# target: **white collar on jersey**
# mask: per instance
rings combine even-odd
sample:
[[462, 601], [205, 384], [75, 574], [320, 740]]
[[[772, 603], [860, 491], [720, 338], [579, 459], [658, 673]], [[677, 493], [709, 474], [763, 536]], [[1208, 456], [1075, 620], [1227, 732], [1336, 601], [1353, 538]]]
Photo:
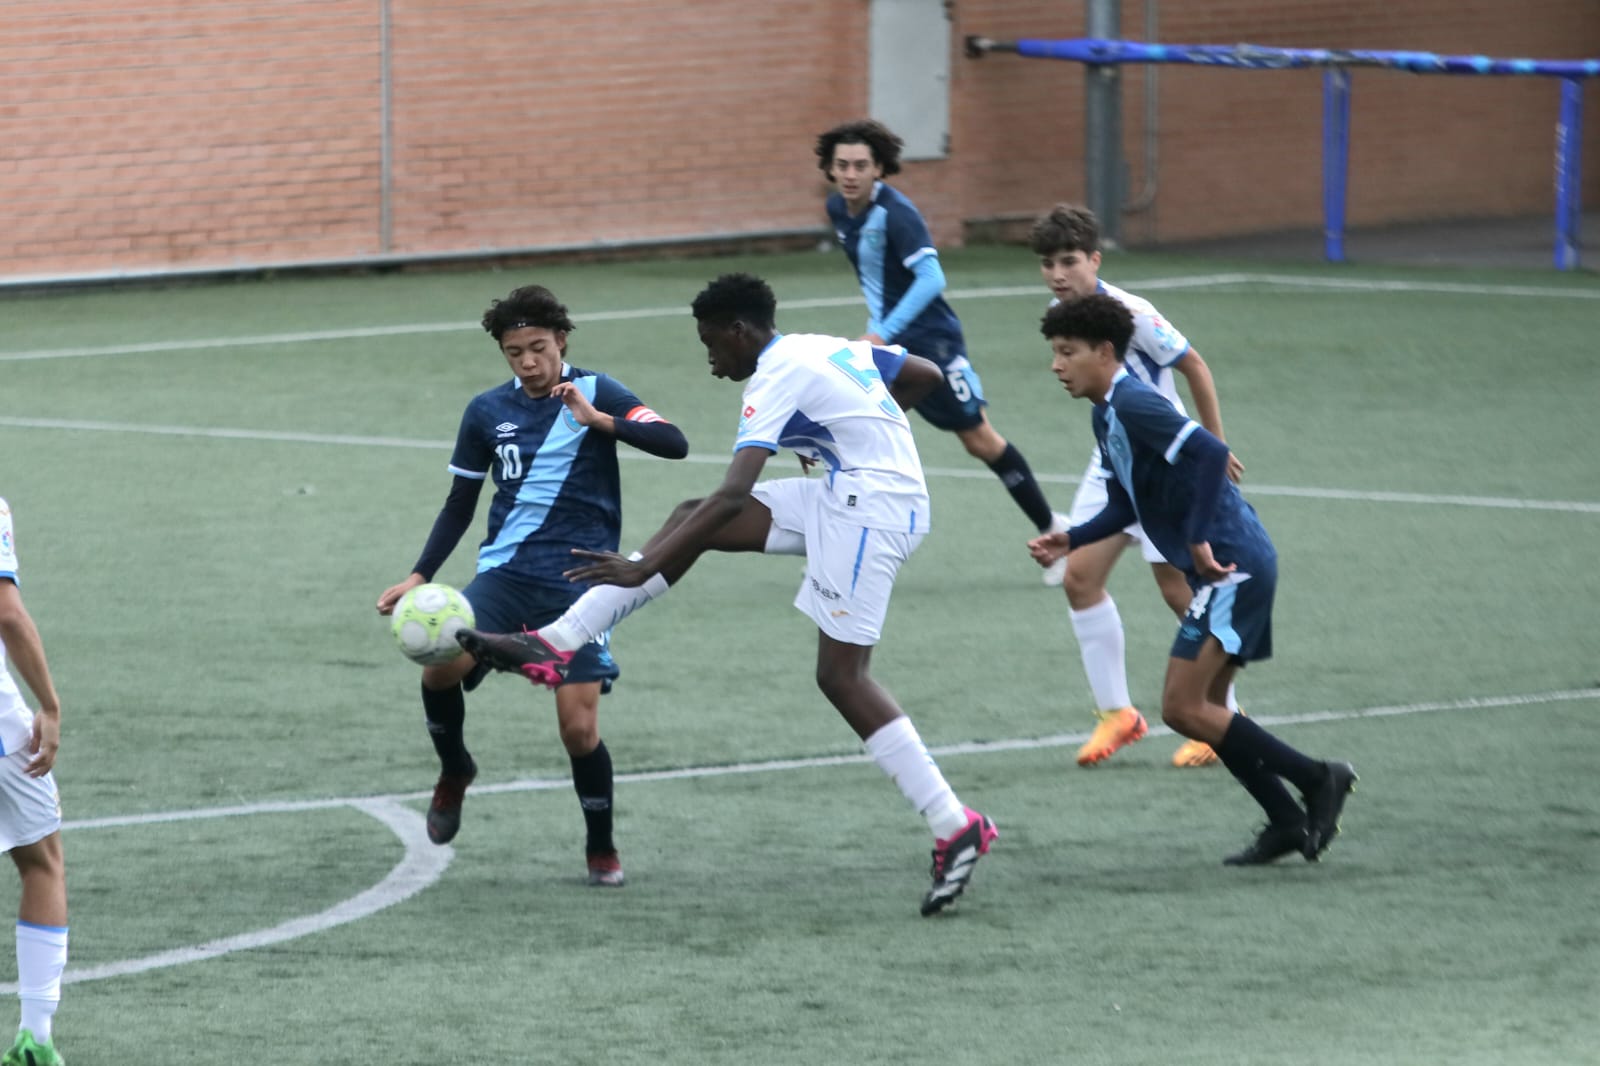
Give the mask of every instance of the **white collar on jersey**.
[[1124, 379], [1130, 377], [1129, 372], [1124, 368], [1120, 368], [1113, 377], [1105, 396], [1101, 402], [1103, 404], [1108, 403], [1118, 384]]

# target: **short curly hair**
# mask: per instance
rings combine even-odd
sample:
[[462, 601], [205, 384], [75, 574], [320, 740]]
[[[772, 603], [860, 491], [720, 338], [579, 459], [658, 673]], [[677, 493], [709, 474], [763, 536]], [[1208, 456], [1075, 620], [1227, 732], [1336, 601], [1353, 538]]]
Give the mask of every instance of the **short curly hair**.
[[697, 321], [707, 322], [717, 326], [726, 326], [738, 319], [756, 327], [770, 329], [775, 328], [776, 297], [769, 285], [763, 279], [747, 273], [728, 273], [720, 276], [706, 286], [693, 300], [692, 312]]
[[1090, 255], [1100, 250], [1100, 235], [1097, 217], [1087, 207], [1062, 202], [1035, 221], [1029, 236], [1029, 244], [1032, 251], [1042, 257], [1062, 252], [1077, 251]]
[[504, 300], [494, 300], [482, 317], [482, 326], [498, 343], [507, 332], [526, 327], [537, 327], [570, 334], [576, 328], [569, 315], [568, 310], [548, 288], [537, 284], [514, 289]]
[[1094, 344], [1111, 342], [1119, 360], [1123, 359], [1132, 336], [1134, 326], [1131, 312], [1119, 299], [1103, 293], [1094, 293], [1083, 297], [1059, 302], [1048, 309], [1041, 322], [1041, 333], [1047, 338], [1074, 338]]
[[835, 148], [841, 144], [864, 144], [869, 147], [874, 161], [886, 177], [900, 172], [900, 155], [904, 141], [881, 123], [874, 120], [856, 120], [833, 127], [818, 137], [815, 149], [819, 166], [830, 182], [834, 180], [831, 173]]

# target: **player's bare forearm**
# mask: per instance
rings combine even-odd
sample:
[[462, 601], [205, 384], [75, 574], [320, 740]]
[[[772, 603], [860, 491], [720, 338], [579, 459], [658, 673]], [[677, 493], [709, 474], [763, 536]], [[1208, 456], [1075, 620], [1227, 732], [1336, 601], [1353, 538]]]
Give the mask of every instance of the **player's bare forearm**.
[[1195, 408], [1196, 420], [1217, 438], [1225, 441], [1219, 400], [1214, 379], [1208, 365], [1196, 350], [1190, 348], [1184, 357], [1176, 364], [1176, 368], [1185, 379]]
[[4, 644], [12, 666], [34, 695], [41, 714], [59, 714], [60, 705], [47, 662], [41, 637], [31, 617], [22, 603], [20, 592], [10, 580], [0, 578], [0, 639]]
[[[1208, 366], [1198, 352], [1190, 348], [1185, 357], [1176, 364], [1178, 370], [1185, 377], [1195, 410], [1196, 418], [1204, 428], [1220, 440], [1226, 441], [1220, 411], [1220, 402], [1213, 377]], [[1242, 462], [1230, 452], [1226, 474], [1230, 481], [1238, 483], [1245, 468]]]

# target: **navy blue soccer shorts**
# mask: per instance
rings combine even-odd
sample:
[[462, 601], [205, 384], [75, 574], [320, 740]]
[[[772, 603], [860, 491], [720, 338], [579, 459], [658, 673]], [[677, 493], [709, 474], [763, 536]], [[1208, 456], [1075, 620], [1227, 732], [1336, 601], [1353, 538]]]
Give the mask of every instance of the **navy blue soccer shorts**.
[[1247, 574], [1235, 572], [1222, 581], [1203, 585], [1191, 576], [1189, 580], [1193, 595], [1189, 608], [1182, 618], [1170, 653], [1173, 658], [1194, 661], [1207, 637], [1214, 637], [1236, 664], [1269, 659], [1272, 653], [1271, 615], [1277, 575], [1275, 566], [1268, 562]]
[[[536, 629], [557, 619], [582, 593], [584, 586], [557, 587], [520, 578], [496, 568], [478, 573], [462, 592], [473, 608], [476, 628], [485, 632], [515, 632], [525, 629]], [[608, 633], [577, 651], [569, 666], [564, 683], [602, 682], [602, 692], [609, 692], [620, 670], [610, 651]]]
[[928, 423], [943, 431], [958, 432], [978, 426], [983, 420], [983, 409], [986, 404], [979, 376], [959, 346], [948, 342], [933, 350], [916, 350], [911, 353], [931, 360], [939, 366], [944, 378], [943, 384], [932, 391], [915, 409]]

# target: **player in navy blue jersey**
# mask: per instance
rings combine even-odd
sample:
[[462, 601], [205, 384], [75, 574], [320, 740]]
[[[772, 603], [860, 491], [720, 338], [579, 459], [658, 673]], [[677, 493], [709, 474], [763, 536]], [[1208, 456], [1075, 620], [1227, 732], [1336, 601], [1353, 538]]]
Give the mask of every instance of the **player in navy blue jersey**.
[[960, 321], [942, 297], [946, 282], [928, 227], [913, 202], [882, 180], [899, 172], [902, 140], [877, 121], [865, 120], [842, 124], [820, 135], [815, 150], [820, 168], [837, 189], [827, 198], [826, 209], [836, 235], [855, 270], [868, 308], [867, 332], [860, 338], [875, 344], [893, 343], [933, 361], [943, 371], [944, 383], [915, 408], [933, 427], [955, 433], [969, 453], [989, 466], [1039, 532], [1065, 530], [1068, 520], [1052, 511], [1024, 456], [989, 423], [981, 381], [969, 360]]
[[[659, 457], [682, 459], [689, 449], [683, 432], [648, 408], [622, 382], [566, 363], [567, 339], [574, 328], [565, 306], [545, 287], [528, 285], [493, 303], [481, 320], [516, 377], [473, 398], [464, 412], [449, 467], [454, 482], [420, 556], [407, 579], [383, 591], [376, 606], [388, 615], [407, 590], [431, 580], [471, 525], [485, 479], [495, 483], [486, 537], [479, 547], [476, 577], [463, 590], [479, 626], [496, 630], [534, 629], [558, 617], [580, 593], [565, 577], [574, 549], [611, 551], [620, 543], [621, 507], [616, 447], [619, 441]], [[613, 771], [610, 755], [597, 730], [598, 700], [620, 673], [603, 635], [580, 650], [555, 696], [559, 733], [571, 760], [574, 783], [586, 823], [589, 883], [620, 887], [624, 878], [612, 836]], [[475, 688], [489, 670], [467, 655], [422, 669], [422, 699], [428, 728], [442, 766], [426, 821], [430, 840], [443, 845], [458, 833], [464, 792], [478, 771], [464, 743], [465, 690]]]
[[[1092, 400], [1094, 434], [1110, 478], [1104, 510], [1062, 533], [1044, 534], [1028, 544], [1036, 561], [1046, 565], [1076, 547], [1119, 534], [1136, 520], [1167, 561], [1183, 573], [1193, 594], [1172, 647], [1162, 697], [1163, 721], [1180, 735], [1211, 745], [1222, 762], [1267, 813], [1268, 824], [1248, 847], [1224, 860], [1231, 865], [1266, 864], [1294, 851], [1315, 862], [1337, 834], [1339, 816], [1356, 776], [1348, 763], [1313, 760], [1224, 705], [1225, 693], [1239, 667], [1272, 655], [1271, 614], [1277, 575], [1276, 550], [1253, 509], [1228, 478], [1229, 447], [1125, 369], [1124, 362], [1134, 327], [1132, 313], [1116, 296], [1098, 293], [1054, 305], [1045, 315], [1041, 328], [1053, 350], [1052, 370], [1071, 396]], [[1293, 799], [1283, 781], [1298, 788], [1305, 806]]]

